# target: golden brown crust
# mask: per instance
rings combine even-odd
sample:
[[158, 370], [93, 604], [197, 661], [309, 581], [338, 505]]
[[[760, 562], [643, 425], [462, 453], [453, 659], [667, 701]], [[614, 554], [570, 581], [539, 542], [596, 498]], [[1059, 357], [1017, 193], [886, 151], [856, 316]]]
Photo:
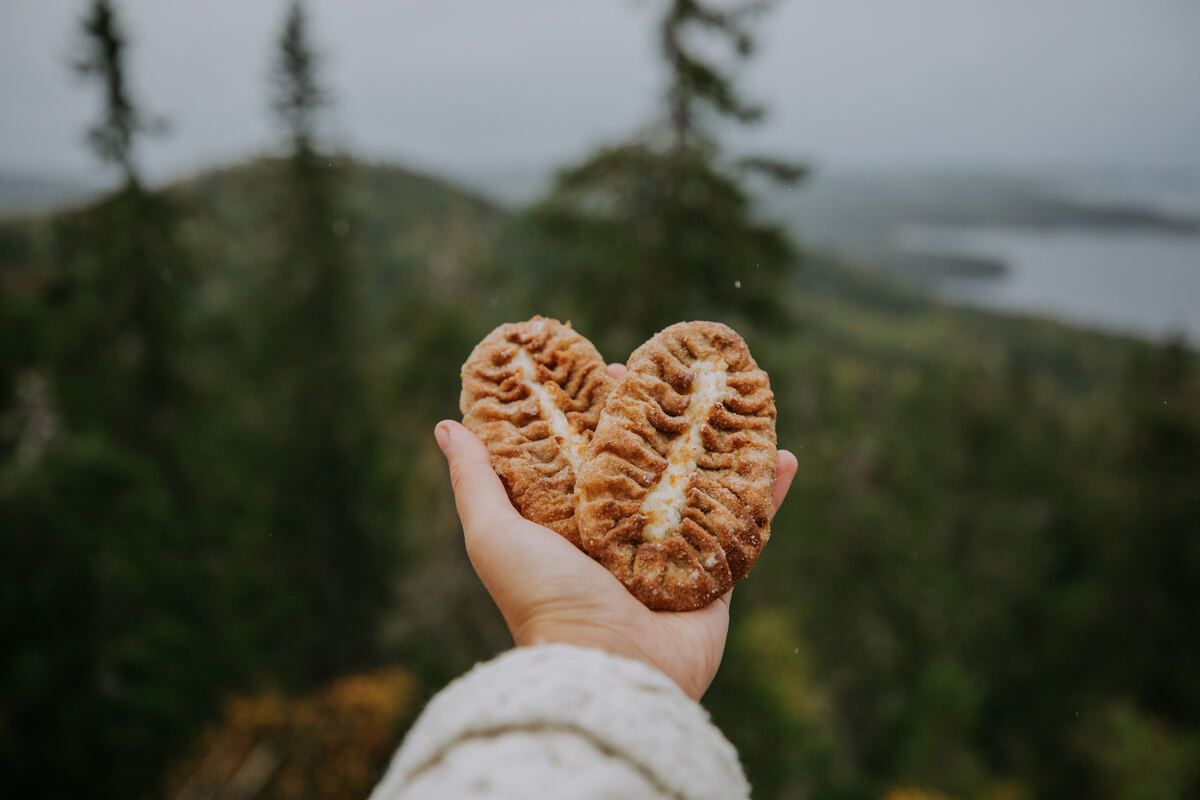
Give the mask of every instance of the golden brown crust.
[[[743, 339], [729, 327], [714, 322], [688, 322], [669, 326], [635, 351], [628, 363], [628, 371], [609, 396], [577, 479], [577, 519], [584, 549], [612, 572], [636, 596], [652, 609], [689, 610], [705, 606], [746, 576], [768, 538], [772, 488], [776, 469], [775, 404], [766, 373], [756, 365]], [[667, 488], [673, 475], [679, 493]], [[696, 394], [708, 401], [692, 406]]]
[[527, 322], [500, 325], [478, 344], [462, 368], [462, 391], [460, 403], [464, 423], [487, 445], [495, 469], [519, 512], [529, 520], [549, 527], [580, 547], [580, 541], [575, 516], [574, 490], [576, 477], [572, 461], [578, 463], [598, 422], [602, 406], [615, 383], [597, 349], [568, 325], [537, 316]]

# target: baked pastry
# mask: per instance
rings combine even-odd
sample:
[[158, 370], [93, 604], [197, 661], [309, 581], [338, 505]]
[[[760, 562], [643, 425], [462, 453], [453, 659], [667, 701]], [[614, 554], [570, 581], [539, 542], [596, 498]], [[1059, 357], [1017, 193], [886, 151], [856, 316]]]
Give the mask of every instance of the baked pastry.
[[601, 409], [615, 383], [598, 351], [587, 339], [557, 320], [536, 316], [529, 322], [502, 324], [480, 342], [463, 365], [460, 404], [464, 424], [487, 445], [494, 468], [507, 489], [512, 502], [523, 516], [554, 530], [579, 547], [580, 539], [576, 522], [574, 493], [577, 471], [600, 416]]
[[684, 322], [666, 328], [636, 350], [628, 361], [628, 371], [609, 396], [576, 481], [578, 525], [584, 549], [613, 573], [636, 596], [651, 609], [688, 610], [704, 606], [746, 576], [768, 538], [771, 497], [776, 467], [775, 405], [767, 374], [757, 366], [741, 336], [725, 325], [712, 322]]

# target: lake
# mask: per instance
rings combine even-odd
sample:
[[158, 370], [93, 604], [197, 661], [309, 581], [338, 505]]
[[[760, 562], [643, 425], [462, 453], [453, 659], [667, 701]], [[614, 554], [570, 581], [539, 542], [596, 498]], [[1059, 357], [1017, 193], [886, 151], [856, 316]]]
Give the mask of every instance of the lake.
[[929, 226], [911, 226], [903, 234], [908, 242], [919, 241], [925, 252], [999, 259], [1010, 267], [1004, 277], [986, 278], [958, 276], [939, 278], [934, 286], [945, 299], [997, 310], [1039, 314], [1089, 326], [1159, 339], [1171, 335], [1182, 335], [1194, 346], [1200, 343], [1200, 236], [1150, 231]]

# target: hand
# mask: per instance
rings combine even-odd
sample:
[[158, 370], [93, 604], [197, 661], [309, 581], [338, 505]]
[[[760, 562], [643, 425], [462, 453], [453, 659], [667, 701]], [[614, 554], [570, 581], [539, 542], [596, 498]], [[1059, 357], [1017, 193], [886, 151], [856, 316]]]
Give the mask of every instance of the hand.
[[[452, 485], [471, 563], [501, 612], [518, 647], [541, 642], [560, 642], [592, 647], [645, 662], [671, 677], [689, 696], [698, 701], [714, 678], [721, 661], [728, 628], [731, 591], [700, 610], [685, 612], [650, 611], [606, 569], [555, 532], [521, 517], [511, 504], [506, 491], [493, 470], [487, 448], [471, 431], [455, 421], [442, 421], [434, 431], [448, 462]], [[780, 449], [773, 495], [773, 508], [777, 511], [796, 473], [797, 461], [790, 452]], [[616, 378], [625, 371], [622, 365], [609, 367]]]

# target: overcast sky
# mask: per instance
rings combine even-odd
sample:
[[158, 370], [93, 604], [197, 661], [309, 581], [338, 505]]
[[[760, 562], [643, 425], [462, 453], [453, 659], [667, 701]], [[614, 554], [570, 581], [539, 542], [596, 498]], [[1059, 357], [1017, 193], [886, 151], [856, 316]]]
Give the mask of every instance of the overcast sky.
[[[1032, 167], [1047, 165], [1200, 166], [1200, 2], [1191, 0], [786, 0], [761, 26], [761, 53], [743, 72], [745, 90], [772, 106], [771, 118], [745, 142], [834, 167], [879, 166]], [[363, 155], [458, 172], [531, 168], [581, 156], [589, 146], [633, 130], [651, 113], [663, 77], [654, 52], [653, 19], [663, 0], [316, 0], [310, 3], [316, 41], [327, 57], [325, 78], [338, 97], [332, 115], [334, 140]], [[276, 140], [265, 103], [269, 61], [286, 4], [279, 0], [118, 0], [133, 41], [131, 68], [137, 99], [172, 122], [171, 136], [144, 145], [141, 162], [157, 177], [171, 176], [263, 151]], [[83, 0], [0, 0], [0, 171], [73, 175], [92, 169], [81, 135], [95, 111], [97, 93], [77, 83], [68, 68]]]

